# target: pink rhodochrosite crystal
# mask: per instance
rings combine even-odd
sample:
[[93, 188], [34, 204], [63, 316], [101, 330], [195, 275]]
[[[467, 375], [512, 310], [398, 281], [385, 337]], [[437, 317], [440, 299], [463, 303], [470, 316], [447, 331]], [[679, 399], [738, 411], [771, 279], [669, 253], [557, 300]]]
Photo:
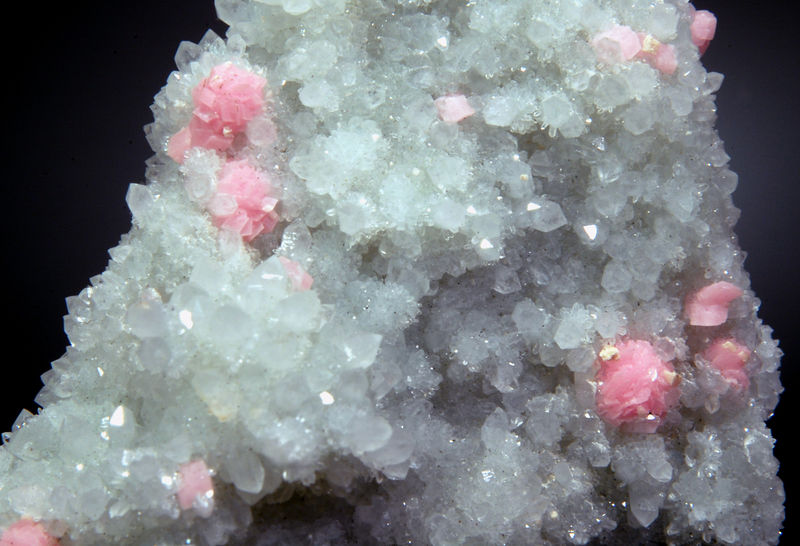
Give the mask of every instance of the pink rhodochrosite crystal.
[[446, 95], [435, 99], [434, 103], [437, 109], [438, 113], [440, 119], [448, 123], [457, 123], [468, 117], [472, 116], [475, 112], [465, 96], [461, 94], [456, 94], [452, 95]]
[[623, 61], [628, 61], [634, 58], [641, 49], [641, 45], [636, 32], [628, 26], [618, 25], [614, 25], [610, 29], [595, 35], [591, 42], [597, 53], [599, 59], [607, 64], [611, 64]]
[[664, 74], [673, 74], [677, 67], [677, 59], [675, 47], [670, 44], [664, 44], [646, 32], [636, 32], [628, 26], [616, 25], [610, 29], [594, 36], [591, 42], [599, 60], [607, 64], [611, 64], [638, 59], [643, 60]]
[[56, 546], [61, 543], [59, 540], [47, 533], [41, 524], [29, 519], [21, 519], [13, 524], [5, 530], [0, 538], [0, 546]]
[[601, 350], [599, 362], [600, 369], [596, 376], [597, 386], [596, 396], [597, 412], [609, 424], [634, 432], [655, 432], [669, 409], [675, 406], [679, 397], [679, 379], [671, 363], [665, 361], [660, 358], [651, 344], [642, 340], [627, 340]]
[[726, 281], [719, 281], [701, 289], [688, 298], [686, 304], [686, 311], [690, 324], [694, 326], [717, 326], [722, 324], [727, 320], [729, 303], [742, 295], [743, 291], [738, 287]]
[[648, 60], [652, 66], [667, 75], [673, 74], [677, 68], [677, 59], [674, 46], [670, 44], [660, 44], [656, 51], [652, 61]]
[[641, 44], [641, 51], [637, 54], [637, 58], [644, 60], [654, 68], [667, 75], [674, 73], [677, 67], [677, 58], [674, 46], [670, 44], [666, 44], [662, 43], [649, 34], [641, 32], [637, 34]]
[[272, 231], [278, 221], [278, 216], [274, 211], [278, 199], [270, 196], [271, 186], [265, 173], [256, 169], [246, 160], [233, 160], [225, 163], [220, 172], [216, 194], [211, 200], [208, 207], [216, 226], [239, 233], [246, 242], [251, 241], [260, 234]]
[[182, 162], [184, 154], [189, 148], [197, 146], [220, 151], [226, 151], [233, 143], [235, 137], [246, 129], [248, 123], [263, 111], [266, 79], [254, 73], [239, 67], [229, 61], [213, 68], [210, 74], [197, 85], [192, 92], [194, 107], [192, 118], [188, 126], [174, 135], [168, 145], [168, 153], [176, 162]]
[[736, 340], [731, 338], [725, 339], [717, 339], [704, 351], [702, 356], [708, 361], [713, 368], [717, 369], [728, 384], [731, 389], [739, 392], [747, 389], [749, 385], [749, 379], [745, 369], [745, 365], [750, 356], [751, 352], [748, 348]]
[[279, 259], [289, 278], [293, 289], [297, 291], [302, 291], [309, 290], [312, 286], [314, 281], [312, 276], [306, 272], [298, 262], [282, 256], [280, 256]]
[[712, 12], [705, 10], [699, 10], [694, 13], [690, 28], [692, 43], [697, 46], [701, 55], [706, 51], [715, 34], [717, 24], [717, 20]]
[[198, 459], [181, 465], [179, 470], [177, 500], [181, 509], [186, 510], [194, 507], [201, 515], [207, 517], [213, 511], [214, 503], [214, 490], [210, 471], [204, 460]]

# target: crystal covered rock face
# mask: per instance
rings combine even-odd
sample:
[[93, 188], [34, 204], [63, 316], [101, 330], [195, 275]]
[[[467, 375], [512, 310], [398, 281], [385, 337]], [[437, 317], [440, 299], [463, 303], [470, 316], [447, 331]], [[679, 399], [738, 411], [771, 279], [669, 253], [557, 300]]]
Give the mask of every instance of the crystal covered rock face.
[[699, 56], [712, 43], [717, 19], [685, 2], [514, 1], [436, 2], [217, 0], [218, 15], [231, 26], [227, 41], [209, 33], [199, 44], [182, 43], [176, 56], [177, 68], [155, 100], [146, 185], [132, 185], [127, 196], [134, 227], [112, 251], [108, 269], [68, 303], [69, 349], [43, 377], [39, 415], [22, 412], [0, 450], [0, 544], [396, 544], [777, 543], [783, 515], [783, 491], [765, 422], [777, 402], [779, 349], [760, 319], [732, 228], [739, 214], [729, 198], [738, 182], [713, 126], [720, 75], [704, 71]]

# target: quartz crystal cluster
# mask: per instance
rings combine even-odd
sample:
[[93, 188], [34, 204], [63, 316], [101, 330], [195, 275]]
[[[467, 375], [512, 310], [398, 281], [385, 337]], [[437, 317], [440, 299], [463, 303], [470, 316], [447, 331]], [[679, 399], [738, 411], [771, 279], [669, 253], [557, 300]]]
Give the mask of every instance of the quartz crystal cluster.
[[147, 162], [147, 183], [131, 185], [127, 198], [134, 226], [110, 252], [109, 267], [68, 303], [68, 351], [44, 375], [37, 416], [23, 410], [0, 450], [0, 545], [186, 544], [622, 544], [665, 543], [776, 544], [781, 532], [784, 494], [765, 421], [778, 401], [780, 350], [761, 320], [732, 228], [739, 216], [730, 199], [737, 182], [713, 125], [721, 75], [704, 71], [699, 57], [713, 38], [717, 19], [683, 0], [633, 1], [593, 0], [216, 0], [219, 15], [230, 27], [225, 40], [209, 32], [199, 44], [181, 43], [176, 68], [156, 97], [146, 135], [156, 154]]

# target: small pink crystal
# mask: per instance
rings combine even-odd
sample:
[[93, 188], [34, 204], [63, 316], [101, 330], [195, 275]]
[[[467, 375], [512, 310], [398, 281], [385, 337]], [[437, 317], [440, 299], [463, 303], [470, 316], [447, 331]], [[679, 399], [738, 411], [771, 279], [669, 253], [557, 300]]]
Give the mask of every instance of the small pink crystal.
[[285, 270], [289, 278], [293, 289], [297, 291], [302, 291], [310, 289], [314, 281], [312, 276], [306, 272], [298, 262], [282, 256], [278, 257]]
[[[197, 459], [180, 465], [177, 497], [180, 508], [186, 510], [195, 506], [201, 506], [205, 508], [209, 506], [213, 507], [213, 499], [214, 491], [209, 468], [202, 459]], [[209, 509], [206, 513], [210, 513]]]
[[637, 56], [638, 59], [644, 60], [654, 68], [665, 74], [673, 74], [677, 68], [677, 59], [675, 47], [670, 44], [666, 44], [662, 43], [650, 35], [639, 32], [637, 35], [641, 45], [641, 49]]
[[750, 356], [751, 352], [748, 348], [734, 339], [728, 338], [726, 339], [717, 339], [704, 351], [702, 356], [711, 364], [711, 366], [718, 370], [731, 388], [736, 391], [742, 391], [747, 389], [749, 385], [749, 379], [745, 370], [745, 365]]
[[262, 233], [271, 232], [278, 221], [278, 215], [274, 210], [278, 200], [269, 195], [272, 189], [266, 174], [252, 167], [247, 160], [233, 160], [225, 163], [219, 174], [216, 195], [209, 201], [208, 209], [216, 226], [222, 228], [238, 232], [245, 241], [249, 242]]
[[688, 298], [686, 302], [686, 313], [689, 319], [689, 323], [694, 326], [717, 326], [723, 324], [727, 319], [729, 303], [742, 295], [743, 291], [735, 285], [725, 281], [720, 281], [704, 287]]
[[664, 74], [670, 75], [674, 73], [677, 68], [677, 59], [674, 46], [670, 44], [660, 44], [651, 60], [647, 60], [652, 66]]
[[180, 163], [186, 150], [197, 146], [224, 152], [232, 145], [236, 136], [245, 131], [247, 124], [263, 111], [266, 79], [249, 71], [227, 62], [214, 67], [207, 78], [203, 79], [192, 91], [194, 106], [193, 115], [189, 125], [171, 137], [168, 146], [168, 154], [176, 161]]
[[691, 37], [693, 44], [697, 46], [701, 55], [706, 51], [715, 34], [717, 23], [717, 19], [710, 11], [704, 10], [698, 10], [693, 14], [693, 18], [690, 25]]
[[16, 522], [6, 529], [0, 538], [0, 546], [56, 546], [60, 543], [59, 540], [47, 533], [42, 525], [30, 519], [21, 519]]
[[627, 431], [652, 433], [657, 429], [666, 413], [677, 404], [680, 394], [679, 388], [680, 378], [675, 372], [672, 364], [660, 358], [651, 344], [642, 340], [628, 340], [611, 347], [607, 347], [601, 351], [599, 361], [600, 369], [596, 377], [597, 384], [596, 401], [598, 414], [611, 425], [624, 427]]
[[475, 112], [464, 95], [460, 94], [452, 94], [443, 96], [435, 99], [434, 103], [437, 109], [438, 113], [440, 119], [448, 123], [457, 123], [466, 118], [472, 116]]
[[591, 43], [599, 59], [606, 64], [611, 64], [624, 61], [628, 61], [634, 58], [641, 49], [641, 45], [637, 33], [633, 31], [630, 27], [621, 25], [615, 25], [608, 30], [599, 33], [592, 38]]

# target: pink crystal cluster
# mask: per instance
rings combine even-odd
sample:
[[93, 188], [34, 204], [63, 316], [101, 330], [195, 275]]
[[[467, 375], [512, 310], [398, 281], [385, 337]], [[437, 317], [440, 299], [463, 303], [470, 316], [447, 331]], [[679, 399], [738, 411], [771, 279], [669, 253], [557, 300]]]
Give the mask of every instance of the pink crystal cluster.
[[194, 108], [192, 118], [188, 126], [182, 129], [171, 138], [168, 147], [168, 153], [176, 162], [183, 162], [185, 152], [194, 147], [199, 147], [221, 151], [227, 151], [232, 146], [236, 137], [244, 132], [249, 122], [262, 113], [264, 106], [264, 89], [267, 83], [264, 78], [229, 62], [213, 67], [208, 77], [195, 87], [192, 93]]
[[25, 518], [19, 520], [7, 528], [0, 538], [0, 546], [58, 546], [60, 541], [48, 533], [41, 524], [30, 519]]
[[[600, 353], [597, 363], [599, 369], [595, 377], [597, 386], [596, 403], [598, 414], [608, 423], [632, 432], [655, 432], [669, 410], [676, 405], [680, 396], [680, 377], [670, 363], [660, 358], [652, 345], [646, 341], [629, 339], [604, 348]], [[719, 326], [727, 322], [729, 304], [744, 293], [740, 288], [726, 281], [719, 281], [703, 287], [686, 298], [685, 310], [690, 326], [711, 327]], [[745, 366], [752, 352], [735, 338], [721, 337], [711, 342], [702, 353], [703, 360], [720, 374], [728, 388], [734, 392], [742, 392], [748, 388], [749, 382]]]
[[601, 353], [600, 368], [596, 376], [597, 386], [596, 400], [598, 413], [605, 421], [614, 426], [623, 426], [627, 431], [652, 433], [658, 428], [667, 412], [676, 405], [680, 395], [678, 387], [680, 379], [671, 363], [660, 358], [651, 343], [641, 340], [627, 340], [619, 343]]
[[218, 177], [217, 190], [207, 206], [214, 223], [217, 227], [239, 233], [245, 241], [249, 242], [262, 233], [271, 232], [278, 222], [278, 216], [274, 209], [279, 201], [270, 195], [272, 188], [265, 173], [255, 168], [246, 160], [228, 160], [220, 170]]
[[[743, 291], [738, 287], [726, 281], [719, 281], [703, 287], [688, 297], [685, 304], [686, 313], [690, 325], [701, 327], [715, 327], [723, 325], [728, 319], [728, 314], [730, 303], [743, 295]], [[702, 354], [704, 360], [720, 373], [730, 389], [736, 392], [740, 392], [747, 389], [749, 385], [749, 379], [745, 370], [745, 365], [750, 355], [750, 350], [736, 339], [727, 337], [721, 337], [712, 342]]]
[[614, 25], [609, 29], [594, 36], [591, 42], [599, 59], [606, 64], [613, 64], [619, 62], [625, 62], [633, 60], [642, 51], [641, 43], [638, 35], [631, 27], [624, 25]]
[[200, 509], [202, 515], [209, 515], [213, 509], [213, 501], [214, 489], [209, 468], [201, 458], [180, 465], [178, 476], [178, 485], [177, 498], [180, 508], [184, 510], [196, 507]]
[[677, 59], [674, 46], [662, 43], [647, 33], [634, 31], [631, 27], [622, 25], [615, 25], [609, 29], [594, 36], [591, 42], [600, 61], [606, 64], [611, 64], [630, 61], [636, 59], [643, 60], [665, 74], [673, 74], [677, 67]]
[[197, 147], [213, 150], [225, 154], [225, 161], [219, 173], [216, 191], [206, 206], [216, 227], [238, 233], [247, 243], [259, 236], [272, 231], [279, 219], [275, 210], [278, 200], [274, 197], [268, 174], [254, 167], [247, 159], [238, 159], [235, 154], [230, 153], [237, 138], [246, 138], [247, 125], [265, 111], [264, 90], [267, 82], [263, 77], [227, 62], [212, 68], [210, 74], [195, 87], [192, 93], [194, 108], [190, 124], [171, 137], [166, 153], [177, 162], [182, 164], [189, 149]]
[[[597, 34], [591, 39], [591, 43], [600, 61], [609, 65], [622, 62], [628, 62], [636, 59], [644, 61], [664, 74], [669, 75], [673, 74], [677, 68], [677, 57], [675, 47], [671, 44], [666, 44], [661, 42], [649, 33], [637, 31], [626, 25], [615, 25], [608, 29]], [[714, 36], [716, 28], [716, 18], [711, 12], [703, 10], [693, 12], [690, 28], [693, 43], [699, 48], [700, 54], [704, 53]]]
[[[271, 233], [280, 219], [275, 209], [278, 203], [269, 176], [235, 151], [234, 142], [237, 138], [246, 139], [248, 124], [263, 114], [265, 108], [264, 93], [267, 82], [263, 77], [227, 62], [214, 67], [207, 78], [203, 79], [192, 91], [194, 109], [190, 123], [170, 138], [167, 154], [178, 163], [183, 163], [189, 150], [195, 147], [213, 150], [222, 155], [224, 161], [218, 173], [215, 191], [205, 204], [215, 226], [239, 234], [245, 242], [250, 242], [263, 233]], [[311, 289], [313, 278], [296, 262], [285, 257], [279, 257], [294, 290], [299, 291]], [[456, 116], [456, 121], [475, 113], [462, 95], [447, 99], [448, 120]], [[264, 134], [275, 135], [274, 124], [261, 116], [259, 130]], [[183, 507], [185, 498], [179, 492], [179, 499]], [[190, 472], [195, 467], [187, 467], [186, 472]]]

